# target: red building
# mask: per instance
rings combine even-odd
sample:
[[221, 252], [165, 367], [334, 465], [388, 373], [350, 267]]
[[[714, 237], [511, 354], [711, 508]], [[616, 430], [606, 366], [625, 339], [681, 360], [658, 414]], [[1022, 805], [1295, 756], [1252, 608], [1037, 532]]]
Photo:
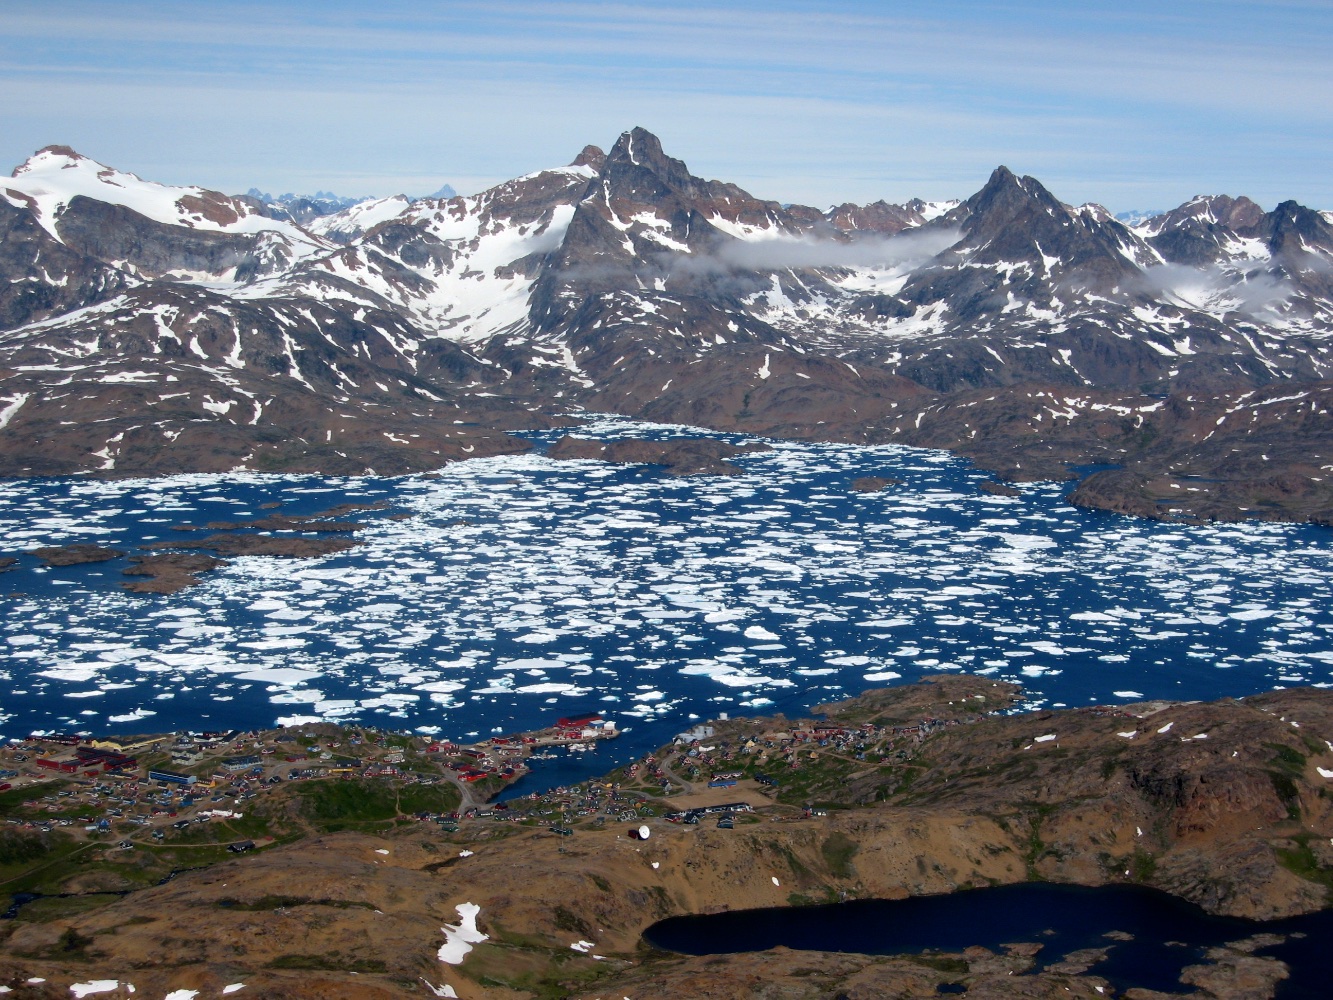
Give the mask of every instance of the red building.
[[557, 722], [557, 728], [564, 730], [570, 729], [579, 730], [593, 723], [602, 721], [602, 716], [598, 713], [592, 713], [561, 718]]

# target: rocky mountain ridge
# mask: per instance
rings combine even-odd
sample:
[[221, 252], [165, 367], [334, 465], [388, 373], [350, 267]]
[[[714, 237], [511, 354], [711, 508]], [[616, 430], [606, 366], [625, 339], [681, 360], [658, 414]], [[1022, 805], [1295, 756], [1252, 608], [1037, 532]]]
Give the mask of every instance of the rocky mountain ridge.
[[605, 151], [589, 145], [570, 165], [527, 175], [472, 196], [369, 201], [299, 222], [250, 197], [152, 184], [57, 146], [44, 149], [0, 183], [0, 471], [8, 475], [135, 474], [236, 469], [397, 473], [527, 447], [504, 431], [565, 423], [585, 409], [771, 436], [946, 447], [1013, 481], [1073, 477], [1069, 466], [1110, 465], [1077, 487], [1077, 502], [1161, 518], [1333, 519], [1333, 440], [1327, 415], [1333, 311], [1333, 226], [1328, 215], [1287, 201], [1268, 212], [1246, 198], [1202, 197], [1130, 227], [1097, 205], [1067, 206], [1036, 180], [999, 167], [977, 193], [960, 202], [841, 205], [826, 210], [759, 199], [733, 184], [696, 177], [649, 132], [634, 128]]

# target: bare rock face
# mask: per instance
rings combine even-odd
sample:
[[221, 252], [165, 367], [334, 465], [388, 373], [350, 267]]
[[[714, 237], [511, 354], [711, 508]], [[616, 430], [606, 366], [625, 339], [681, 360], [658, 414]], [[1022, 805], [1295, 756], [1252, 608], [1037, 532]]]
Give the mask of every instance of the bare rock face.
[[188, 229], [151, 220], [126, 207], [109, 204], [80, 195], [72, 199], [61, 215], [57, 227], [58, 236], [65, 245], [94, 259], [126, 261], [138, 274], [157, 277], [176, 272], [220, 273], [239, 268], [241, 273], [259, 275], [263, 269], [256, 250], [260, 240], [255, 236]]

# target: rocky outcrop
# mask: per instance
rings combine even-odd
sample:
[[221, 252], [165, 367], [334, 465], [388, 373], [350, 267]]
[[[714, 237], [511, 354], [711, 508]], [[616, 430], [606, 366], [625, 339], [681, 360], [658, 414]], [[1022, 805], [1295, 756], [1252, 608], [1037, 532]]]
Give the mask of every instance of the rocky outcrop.
[[121, 587], [133, 593], [166, 595], [174, 593], [202, 582], [200, 575], [226, 565], [226, 561], [201, 553], [160, 553], [130, 558], [132, 566], [124, 571], [124, 575], [146, 579], [122, 582]]
[[854, 478], [850, 484], [850, 489], [855, 492], [868, 493], [880, 492], [891, 486], [900, 485], [902, 481], [889, 477], [866, 476]]
[[111, 561], [124, 555], [124, 551], [89, 543], [76, 543], [62, 546], [51, 546], [34, 549], [30, 553], [41, 559], [46, 565], [59, 567]]

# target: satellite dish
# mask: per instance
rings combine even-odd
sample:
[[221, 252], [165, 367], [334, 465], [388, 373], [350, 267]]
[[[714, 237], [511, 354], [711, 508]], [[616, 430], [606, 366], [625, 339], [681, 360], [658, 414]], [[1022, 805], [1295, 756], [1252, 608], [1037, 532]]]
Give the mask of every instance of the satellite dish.
[[645, 825], [639, 827], [638, 834], [640, 840], [647, 840], [650, 836], [650, 829]]

